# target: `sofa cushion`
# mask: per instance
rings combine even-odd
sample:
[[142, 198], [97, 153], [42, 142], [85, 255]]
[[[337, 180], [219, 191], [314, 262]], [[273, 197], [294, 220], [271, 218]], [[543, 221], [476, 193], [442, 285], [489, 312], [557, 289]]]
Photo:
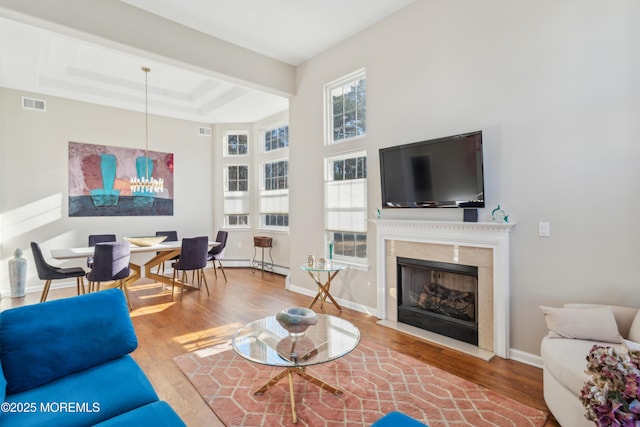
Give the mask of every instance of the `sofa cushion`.
[[62, 427], [87, 425], [92, 425], [117, 416], [158, 400], [158, 396], [144, 373], [131, 356], [127, 355], [88, 369], [80, 371], [23, 392], [7, 395], [6, 402], [10, 405], [15, 404], [33, 403], [34, 412], [6, 412], [0, 415], [0, 426], [58, 426]]
[[171, 427], [187, 426], [169, 405], [163, 401], [156, 401], [120, 415], [100, 423], [94, 427], [138, 426]]
[[619, 333], [617, 324], [612, 309], [608, 307], [584, 308], [555, 308], [542, 306], [541, 308], [544, 313], [550, 337], [562, 337], [616, 343], [622, 343], [622, 337]]
[[603, 342], [575, 339], [554, 338], [547, 336], [543, 338], [541, 346], [541, 354], [544, 364], [544, 369], [577, 396], [580, 396], [580, 391], [589, 377], [585, 372], [587, 363], [586, 358], [593, 345], [597, 345], [613, 347], [617, 351], [622, 351], [622, 345]]
[[137, 347], [137, 340], [123, 293], [118, 288], [84, 295], [10, 309], [0, 313], [0, 358], [7, 383], [7, 394], [26, 390], [129, 353]]

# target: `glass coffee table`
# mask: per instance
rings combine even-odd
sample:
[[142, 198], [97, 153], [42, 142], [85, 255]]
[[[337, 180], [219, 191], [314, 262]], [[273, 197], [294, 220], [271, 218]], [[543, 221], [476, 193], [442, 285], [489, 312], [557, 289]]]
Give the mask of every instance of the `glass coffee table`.
[[305, 370], [308, 366], [325, 363], [343, 357], [354, 349], [358, 345], [360, 338], [360, 333], [357, 327], [348, 321], [331, 315], [318, 314], [318, 323], [309, 327], [304, 334], [298, 336], [290, 335], [278, 322], [274, 316], [254, 321], [239, 329], [232, 338], [232, 347], [237, 354], [250, 361], [268, 366], [283, 367], [283, 370], [254, 392], [257, 396], [262, 394], [282, 379], [288, 376], [293, 422], [297, 422], [293, 384], [293, 374], [297, 375], [314, 384], [334, 394], [338, 395], [343, 392], [337, 388], [310, 374]]

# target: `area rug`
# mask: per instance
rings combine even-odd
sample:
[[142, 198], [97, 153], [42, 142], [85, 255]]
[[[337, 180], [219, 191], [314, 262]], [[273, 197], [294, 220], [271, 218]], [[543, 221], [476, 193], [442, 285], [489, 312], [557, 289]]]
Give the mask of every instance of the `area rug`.
[[250, 362], [235, 354], [229, 343], [177, 356], [174, 361], [216, 414], [226, 426], [313, 426], [369, 426], [380, 417], [393, 410], [399, 410], [433, 427], [456, 426], [481, 426], [542, 427], [547, 419], [547, 414], [444, 371], [370, 341], [363, 339], [354, 351], [342, 358], [328, 363], [308, 367], [309, 373], [342, 390], [344, 394], [336, 396], [294, 375], [294, 392], [298, 422], [292, 424], [289, 386], [286, 377], [262, 395], [254, 395], [254, 391], [282, 370]]

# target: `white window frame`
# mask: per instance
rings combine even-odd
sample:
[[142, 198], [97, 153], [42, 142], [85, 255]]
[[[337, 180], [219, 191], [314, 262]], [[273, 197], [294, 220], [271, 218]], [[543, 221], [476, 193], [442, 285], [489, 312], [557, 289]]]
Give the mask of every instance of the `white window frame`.
[[[259, 169], [260, 177], [259, 208], [260, 227], [265, 229], [285, 231], [289, 231], [289, 179], [289, 159], [288, 156], [261, 161]], [[287, 162], [287, 187], [284, 189], [266, 189], [266, 178], [265, 176], [267, 164], [276, 164], [280, 162]], [[287, 225], [280, 226], [266, 225], [266, 215], [287, 215]], [[278, 211], [264, 207], [269, 204], [270, 199], [276, 204], [282, 203], [283, 199], [286, 205], [286, 209]]]
[[[285, 122], [278, 123], [265, 128], [261, 129], [260, 133], [261, 137], [261, 152], [266, 154], [270, 154], [282, 150], [289, 148], [289, 127], [288, 122], [284, 121]], [[277, 130], [286, 127], [287, 139], [287, 144], [286, 146], [268, 150], [266, 148], [267, 133]]]
[[[365, 150], [359, 150], [334, 155], [326, 156], [324, 160], [325, 180], [324, 200], [325, 218], [325, 234], [328, 242], [333, 240], [334, 233], [354, 234], [364, 236], [366, 257], [350, 256], [344, 255], [338, 244], [334, 244], [334, 251], [333, 258], [339, 261], [362, 267], [368, 266], [368, 259], [369, 255], [367, 238], [367, 195], [368, 165], [366, 177], [339, 181], [333, 179], [333, 162], [340, 160], [363, 158], [367, 159], [367, 154]], [[351, 223], [350, 227], [338, 226], [335, 221], [340, 222], [340, 218], [344, 219], [346, 223]], [[344, 202], [344, 206], [334, 206], [336, 202]], [[340, 193], [332, 194], [334, 190]]]
[[[250, 228], [250, 211], [251, 189], [250, 181], [251, 169], [248, 164], [228, 164], [224, 166], [223, 175], [224, 187], [223, 194], [223, 199], [224, 203], [223, 207], [224, 213], [224, 221], [225, 227], [232, 228]], [[234, 167], [247, 167], [247, 190], [239, 190], [229, 191], [229, 168]], [[247, 219], [245, 224], [230, 224], [230, 216], [246, 216]]]
[[[224, 217], [224, 224], [225, 228], [249, 228], [250, 226], [249, 221], [250, 219], [249, 214], [225, 214]], [[231, 224], [230, 218], [233, 216], [238, 217], [246, 217], [246, 222], [243, 224]]]
[[[223, 156], [226, 157], [236, 158], [239, 157], [244, 157], [249, 155], [250, 148], [250, 144], [249, 131], [247, 130], [230, 130], [224, 132], [223, 141]], [[247, 146], [246, 153], [240, 154], [235, 154], [229, 153], [229, 137], [233, 135], [245, 135], [247, 139]]]
[[325, 85], [324, 97], [325, 113], [325, 141], [326, 145], [330, 145], [342, 143], [366, 137], [366, 125], [367, 121], [366, 106], [366, 93], [365, 91], [364, 133], [362, 134], [347, 138], [337, 139], [339, 140], [334, 139], [334, 115], [332, 97], [332, 92], [339, 88], [343, 88], [361, 80], [365, 80], [366, 85], [366, 70], [363, 68]]

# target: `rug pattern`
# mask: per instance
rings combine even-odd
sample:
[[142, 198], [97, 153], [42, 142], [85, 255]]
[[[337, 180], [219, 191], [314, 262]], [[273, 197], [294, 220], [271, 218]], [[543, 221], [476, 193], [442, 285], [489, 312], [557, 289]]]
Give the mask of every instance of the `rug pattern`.
[[335, 361], [309, 367], [308, 372], [343, 390], [343, 395], [336, 396], [294, 375], [294, 391], [298, 424], [292, 424], [288, 380], [284, 379], [261, 396], [252, 393], [282, 369], [252, 363], [235, 354], [229, 343], [178, 356], [174, 361], [225, 425], [231, 427], [248, 426], [370, 426], [376, 419], [393, 410], [398, 410], [418, 419], [432, 427], [461, 426], [481, 427], [485, 426], [542, 427], [547, 419], [547, 414], [444, 371], [365, 339], [348, 355]]

